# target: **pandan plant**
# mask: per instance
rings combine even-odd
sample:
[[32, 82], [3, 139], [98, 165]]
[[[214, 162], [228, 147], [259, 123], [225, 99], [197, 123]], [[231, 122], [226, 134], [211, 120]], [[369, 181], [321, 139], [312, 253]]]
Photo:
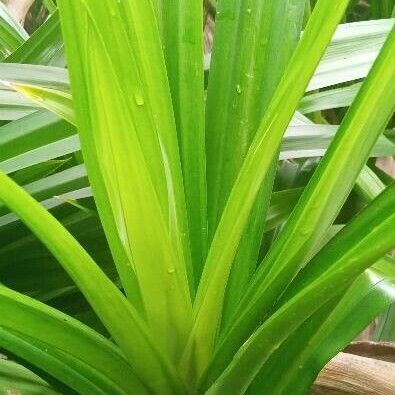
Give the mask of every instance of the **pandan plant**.
[[395, 32], [392, 19], [341, 24], [350, 0], [219, 0], [209, 8], [216, 9], [213, 53], [203, 54], [203, 0], [57, 0], [57, 5], [47, 0], [50, 17], [30, 36], [1, 8], [2, 61], [0, 65], [2, 126], [0, 130], [0, 235], [0, 346], [3, 354], [19, 362], [0, 361], [0, 382], [12, 389], [12, 376], [25, 393], [131, 394], [282, 395], [307, 394], [319, 371], [394, 299], [395, 265], [389, 253], [395, 246], [395, 185], [373, 167], [370, 157], [395, 155], [390, 120], [395, 107]]

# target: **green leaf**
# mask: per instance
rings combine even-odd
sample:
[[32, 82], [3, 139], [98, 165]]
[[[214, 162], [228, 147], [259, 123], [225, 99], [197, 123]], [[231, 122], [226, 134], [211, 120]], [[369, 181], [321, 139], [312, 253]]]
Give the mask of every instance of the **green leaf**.
[[[363, 273], [340, 298], [340, 302], [335, 298], [315, 313], [292, 334], [280, 347], [267, 362], [250, 388], [250, 393], [258, 392], [273, 391], [273, 393], [293, 393], [301, 395], [307, 393], [316, 377], [325, 364], [358, 335], [382, 311], [394, 300], [395, 280], [395, 264], [388, 258], [384, 258]], [[283, 360], [293, 360], [291, 364], [284, 365]]]
[[50, 175], [56, 172], [65, 166], [69, 162], [69, 158], [64, 158], [66, 159], [49, 160], [16, 172], [12, 176], [13, 180], [20, 184], [24, 184], [36, 181], [42, 178]]
[[8, 90], [0, 89], [0, 120], [15, 120], [23, 117], [37, 111], [40, 107], [33, 102], [29, 99], [20, 94], [20, 93]]
[[[394, 261], [388, 258], [378, 262], [355, 281], [331, 314], [327, 318], [309, 343], [310, 347], [305, 349], [301, 359], [295, 361], [294, 368], [287, 372], [289, 383], [285, 389], [285, 393], [291, 388], [298, 388], [298, 394], [303, 394], [309, 388], [324, 365], [358, 335], [382, 311], [394, 301], [395, 279], [395, 266]], [[299, 374], [303, 368], [303, 375]]]
[[371, 14], [372, 19], [389, 18], [390, 18], [393, 12], [394, 8], [395, 5], [393, 0], [371, 0], [370, 8]]
[[[330, 147], [303, 193], [286, 224], [259, 268], [235, 315], [234, 321], [223, 336], [221, 348], [225, 349], [229, 359], [238, 346], [242, 344], [253, 329], [266, 314], [296, 273], [303, 267], [312, 251], [318, 244], [333, 222], [346, 199], [366, 161], [373, 146], [393, 112], [395, 104], [395, 91], [392, 87], [392, 81], [395, 77], [395, 71], [393, 67], [395, 42], [395, 30], [393, 30], [371, 72], [365, 81], [357, 97], [346, 116]], [[358, 151], [358, 157], [352, 154]]]
[[[209, 204], [208, 222], [211, 241], [235, 180], [263, 115], [298, 42], [301, 29], [304, 4], [303, 0], [291, 1], [287, 0], [258, 2], [250, 1], [245, 2], [225, 0], [218, 2], [214, 47], [208, 87], [206, 119], [208, 192]], [[253, 272], [259, 251], [263, 232], [263, 222], [269, 201], [269, 188], [263, 188], [251, 213], [249, 226], [240, 242], [227, 286], [224, 313], [224, 321], [230, 316]], [[246, 41], [245, 36], [254, 38]], [[267, 184], [273, 182], [268, 178]]]
[[379, 318], [377, 327], [372, 338], [376, 341], [394, 341], [395, 337], [395, 324], [394, 320], [395, 312], [395, 306], [394, 301]]
[[180, 0], [176, 2], [170, 2], [166, 0], [156, 0], [157, 17], [162, 36], [162, 40], [168, 75], [177, 130], [186, 199], [192, 259], [194, 266], [196, 287], [202, 271], [203, 265], [207, 252], [207, 209], [205, 136], [204, 125], [204, 81], [203, 58], [203, 36], [202, 32], [203, 18], [203, 2], [199, 0]]
[[[302, 394], [306, 393], [320, 370], [336, 353], [340, 351], [353, 339], [394, 299], [395, 273], [395, 265], [387, 256], [369, 269], [355, 281], [344, 295], [337, 296], [326, 304], [315, 313], [292, 334], [266, 362], [249, 390], [263, 392], [268, 389], [281, 392], [286, 386], [285, 394], [290, 391]], [[357, 185], [366, 200], [370, 202], [386, 188], [366, 165], [357, 180]], [[313, 276], [309, 276], [309, 269], [297, 276], [275, 308], [276, 309], [293, 295], [324, 273], [327, 267], [320, 265]], [[332, 229], [321, 243], [325, 245], [333, 236]], [[293, 361], [291, 366], [282, 364], [285, 358]], [[302, 282], [298, 281], [301, 277]]]
[[[156, 346], [145, 324], [137, 312], [81, 246], [59, 222], [22, 189], [4, 174], [0, 172], [0, 199], [14, 212], [21, 218], [24, 222], [48, 248], [67, 272], [82, 292], [126, 356], [139, 378], [146, 383], [156, 378], [151, 385], [160, 392], [171, 393], [178, 390], [180, 385], [175, 373], [167, 359]], [[133, 342], [129, 341], [132, 336]]]
[[348, 107], [352, 102], [355, 98], [361, 86], [360, 82], [346, 87], [337, 88], [323, 91], [317, 93], [313, 93], [304, 97], [301, 101], [299, 107], [299, 111], [304, 114], [319, 111], [343, 107]]
[[[300, 16], [302, 7], [287, 0], [278, 2], [269, 1], [257, 3], [250, 1], [244, 3], [229, 0], [219, 1], [217, 8], [217, 19], [215, 40], [209, 80], [206, 117], [207, 129], [207, 160], [210, 238], [212, 238], [230, 192], [258, 126], [265, 109], [278, 84], [279, 80], [299, 38], [294, 25], [301, 25]], [[245, 40], [245, 34], [256, 36], [255, 40]], [[275, 72], [267, 73], [273, 67]]]
[[[19, 223], [13, 223], [0, 226], [1, 237], [0, 260], [0, 273], [3, 283], [10, 288], [36, 298], [46, 303], [50, 302], [53, 307], [59, 308], [63, 311], [74, 316], [75, 310], [70, 305], [64, 306], [53, 303], [53, 299], [58, 298], [65, 293], [76, 292], [77, 288], [69, 277], [48, 250], [41, 244], [39, 240]], [[51, 209], [52, 213], [58, 217], [61, 222], [78, 240], [99, 264], [108, 277], [117, 282], [118, 278], [101, 226], [96, 214], [91, 211], [83, 211], [75, 209], [70, 205], [57, 210]], [[86, 310], [92, 310], [85, 300], [83, 304]], [[24, 253], [29, 250], [29, 254]]]
[[364, 21], [340, 25], [338, 28], [330, 46], [311, 80], [307, 90], [310, 91], [333, 85], [366, 77], [378, 55], [386, 39], [394, 26], [395, 20]]
[[[384, 20], [365, 21], [342, 24], [338, 26], [334, 37], [325, 54], [308, 87], [308, 91], [314, 90], [345, 82], [352, 81], [366, 77], [374, 62], [386, 38], [394, 25], [394, 19], [382, 19]], [[209, 68], [211, 58], [208, 54], [205, 59], [205, 69]]]
[[[318, 157], [323, 156], [340, 129], [338, 126], [332, 125], [319, 125], [310, 123], [302, 125], [292, 126], [292, 125], [288, 128], [281, 145], [280, 160], [314, 157]], [[373, 157], [386, 156], [393, 156], [395, 153], [395, 145], [388, 139], [384, 136], [379, 136], [373, 148], [368, 155]]]
[[36, 375], [17, 363], [12, 361], [0, 358], [0, 392], [5, 393], [23, 393], [33, 395], [55, 395], [59, 393], [52, 389], [50, 387], [46, 382]]
[[54, 0], [43, 0], [43, 2], [46, 7], [51, 14], [53, 14], [57, 9], [56, 4], [52, 1]]
[[[206, 393], [210, 395], [226, 393], [231, 394], [239, 394], [246, 390], [262, 366], [283, 341], [308, 318], [322, 306], [336, 296], [341, 295], [348, 286], [366, 269], [395, 246], [395, 236], [391, 230], [395, 225], [395, 214], [392, 209], [395, 202], [395, 183], [376, 199], [358, 216], [333, 238], [330, 244], [319, 252], [310, 263], [311, 271], [321, 271], [322, 267], [327, 268], [325, 272], [293, 296], [261, 325], [240, 349], [229, 364], [221, 375], [214, 383]], [[216, 372], [221, 372], [221, 368], [217, 364], [213, 367]], [[210, 383], [217, 376], [212, 370]]]
[[[112, 0], [99, 4], [93, 0], [72, 2], [62, 1], [58, 2], [66, 47], [66, 51], [71, 78], [73, 96], [83, 155], [99, 212], [123, 285], [130, 300], [140, 290], [147, 321], [163, 350], [168, 350], [173, 359], [179, 355], [185, 343], [192, 322], [192, 311], [188, 280], [192, 281], [192, 273], [181, 169], [178, 151], [177, 136], [160, 39], [151, 2], [146, 0], [133, 7], [133, 2]], [[139, 288], [131, 280], [134, 272]]]
[[[318, 3], [293, 57], [260, 125], [256, 136], [249, 150], [234, 186], [213, 240], [199, 287], [194, 308], [195, 312], [195, 323], [183, 361], [183, 367], [187, 372], [188, 381], [202, 373], [211, 358], [220, 322], [226, 284], [233, 260], [239, 243], [262, 182], [268, 174], [279, 150], [280, 142], [311, 77], [347, 5], [347, 0], [337, 2], [335, 7], [331, 1], [323, 0]], [[306, 53], [310, 55], [306, 61]], [[192, 367], [193, 371], [187, 371]]]
[[0, 1], [0, 58], [2, 59], [6, 57], [20, 46], [29, 37], [27, 33], [21, 25], [13, 19], [6, 6]]
[[4, 61], [8, 63], [27, 63], [41, 65], [49, 65], [63, 67], [65, 62], [64, 57], [63, 43], [58, 12], [56, 12], [51, 16], [19, 47], [8, 56]]
[[[334, 136], [338, 126], [332, 125], [315, 125], [308, 120], [301, 122], [296, 122], [288, 128], [281, 145], [280, 152], [280, 160], [323, 156], [326, 150]], [[35, 85], [31, 86], [24, 84], [15, 82], [10, 85], [28, 97], [39, 105], [48, 109], [72, 123], [76, 122], [72, 103], [70, 95], [58, 90], [43, 88]], [[77, 138], [63, 139], [57, 143], [52, 145], [50, 151], [44, 147], [36, 154], [45, 156], [47, 153], [53, 157], [62, 155], [62, 148], [65, 155], [79, 150], [79, 144]], [[393, 143], [384, 136], [380, 136], [374, 148], [370, 154], [371, 157], [391, 156], [395, 154], [395, 147]]]
[[43, 107], [55, 113], [73, 125], [76, 125], [75, 114], [71, 94], [60, 90], [46, 88], [40, 86], [16, 83], [10, 83], [10, 87], [21, 93], [22, 93], [36, 101]]
[[378, 177], [368, 166], [364, 166], [363, 170], [361, 172], [356, 181], [355, 189], [366, 203], [368, 203], [377, 196], [385, 189], [385, 185]]
[[[144, 387], [135, 376], [133, 371], [119, 350], [111, 342], [84, 325], [68, 316], [31, 299], [1, 286], [0, 293], [2, 312], [0, 319], [0, 345], [13, 353], [53, 375], [58, 379], [81, 393], [121, 394], [136, 393], [148, 393]], [[25, 346], [28, 341], [31, 346]]]
[[67, 70], [60, 67], [27, 64], [11, 63], [0, 63], [0, 82], [13, 83], [11, 82], [23, 83], [29, 85], [37, 85], [44, 88], [50, 88], [66, 92], [70, 91], [70, 84]]
[[303, 188], [294, 188], [292, 189], [279, 191], [272, 194], [271, 201], [265, 221], [265, 231], [271, 230], [275, 228], [285, 221], [303, 191]]
[[[88, 185], [86, 171], [83, 165], [76, 166], [57, 173], [48, 177], [42, 178], [34, 182], [24, 186], [23, 187], [29, 194], [37, 200], [44, 200], [57, 195], [61, 195], [67, 192], [87, 187]], [[4, 206], [0, 203], [0, 215], [4, 215]]]
[[5, 172], [9, 173], [61, 156], [79, 150], [79, 142], [75, 137], [76, 131], [74, 127], [56, 116], [46, 111], [39, 111], [32, 114], [0, 127], [0, 169]]
[[[91, 188], [86, 187], [79, 189], [70, 191], [47, 199], [40, 202], [41, 206], [49, 210], [66, 204], [74, 206], [79, 209], [85, 211], [90, 211], [82, 205], [78, 203], [78, 200], [88, 198], [92, 196]], [[18, 216], [12, 213], [1, 216], [0, 218], [0, 226], [4, 226], [19, 221]], [[137, 305], [141, 302], [137, 299], [139, 295], [136, 295], [136, 303]]]

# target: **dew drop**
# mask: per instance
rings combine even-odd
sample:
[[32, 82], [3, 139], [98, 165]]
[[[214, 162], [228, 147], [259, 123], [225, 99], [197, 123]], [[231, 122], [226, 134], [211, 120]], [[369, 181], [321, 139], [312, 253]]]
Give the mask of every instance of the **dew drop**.
[[243, 93], [242, 92], [241, 86], [238, 84], [236, 87], [236, 92], [239, 94]]
[[308, 229], [302, 229], [301, 234], [304, 236], [306, 236], [310, 234], [310, 230]]
[[135, 96], [135, 101], [138, 107], [139, 106], [143, 106], [145, 102], [144, 103], [144, 98], [141, 93], [136, 93]]
[[174, 274], [175, 273], [175, 269], [173, 268], [168, 268], [167, 272], [169, 273], [167, 274]]

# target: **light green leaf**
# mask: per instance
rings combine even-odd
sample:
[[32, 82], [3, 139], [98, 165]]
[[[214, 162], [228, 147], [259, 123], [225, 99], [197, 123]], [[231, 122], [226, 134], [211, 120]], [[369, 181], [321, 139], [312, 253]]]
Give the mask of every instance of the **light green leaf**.
[[76, 126], [75, 114], [71, 94], [60, 90], [46, 88], [39, 86], [16, 83], [10, 83], [10, 87], [21, 93], [22, 93], [36, 101], [43, 107], [57, 114], [71, 124]]
[[61, 33], [59, 17], [58, 12], [56, 12], [51, 16], [19, 47], [8, 56], [4, 61], [7, 63], [27, 63], [39, 65], [49, 65], [53, 66], [64, 67], [65, 63], [63, 45], [63, 41]]
[[205, 132], [204, 127], [204, 81], [203, 58], [203, 36], [202, 32], [203, 18], [203, 2], [199, 0], [181, 0], [174, 2], [163, 0], [155, 0], [158, 24], [161, 34], [169, 81], [177, 129], [187, 208], [192, 258], [194, 266], [195, 288], [202, 272], [202, 268], [207, 252], [207, 212]]
[[[156, 346], [145, 324], [137, 312], [118, 289], [106, 276], [82, 247], [59, 222], [22, 189], [4, 174], [0, 172], [0, 198], [12, 211], [16, 213], [46, 246], [52, 253], [77, 285], [109, 331], [125, 355], [140, 379], [147, 383], [155, 376], [156, 380], [150, 385], [164, 393], [171, 393], [171, 391], [177, 391], [180, 385], [167, 359]], [[132, 336], [134, 341], [129, 341]]]
[[54, 4], [53, 0], [43, 0], [43, 2], [46, 7], [51, 14], [55, 12], [57, 8], [55, 2]]
[[79, 150], [79, 142], [76, 136], [76, 131], [74, 127], [56, 116], [46, 111], [39, 111], [32, 114], [12, 122], [0, 127], [0, 169], [6, 173], [10, 173], [42, 162], [48, 160], [56, 158]]
[[[302, 395], [307, 393], [316, 377], [325, 364], [358, 335], [382, 311], [394, 300], [395, 292], [395, 264], [388, 258], [384, 258], [363, 273], [340, 298], [340, 302], [335, 298], [320, 309], [295, 331], [280, 347], [267, 362], [250, 388], [251, 393], [270, 391], [283, 394], [290, 393]], [[293, 360], [291, 364], [284, 365], [284, 359]]]
[[29, 99], [17, 92], [9, 90], [0, 89], [0, 120], [15, 120], [23, 117], [37, 111], [40, 107]]
[[338, 29], [328, 50], [316, 71], [309, 85], [307, 90], [310, 91], [329, 86], [366, 77], [378, 55], [386, 39], [394, 26], [395, 19], [387, 19], [389, 20], [369, 21], [365, 21], [339, 25]]
[[[70, 2], [58, 1], [72, 85], [72, 92], [83, 155], [98, 209], [123, 285], [130, 300], [140, 291], [147, 321], [163, 351], [167, 350], [174, 359], [180, 354], [191, 326], [192, 312], [188, 280], [192, 281], [192, 273], [181, 169], [178, 151], [177, 136], [160, 39], [151, 2], [146, 0], [133, 7], [133, 1], [108, 0], [105, 4], [90, 0]], [[132, 280], [134, 272], [139, 288]]]
[[[328, 269], [308, 286], [303, 288], [266, 320], [242, 346], [219, 378], [214, 383], [206, 393], [210, 395], [226, 393], [231, 394], [239, 394], [246, 390], [263, 365], [283, 341], [307, 319], [322, 306], [336, 296], [342, 294], [349, 284], [353, 281], [366, 269], [395, 246], [395, 236], [391, 230], [395, 225], [395, 213], [391, 209], [395, 203], [395, 183], [375, 200], [358, 216], [333, 238], [331, 243], [317, 254], [310, 265], [319, 271], [322, 266]], [[215, 364], [214, 370], [219, 373], [222, 369]], [[209, 382], [217, 376], [213, 374]]]
[[[111, 342], [72, 318], [31, 299], [1, 286], [0, 293], [2, 312], [0, 319], [0, 345], [31, 363], [36, 364], [41, 368], [81, 393], [102, 394], [114, 393], [115, 394], [148, 393], [144, 387], [137, 379], [133, 371], [119, 350]], [[40, 353], [46, 353], [47, 357], [39, 357]], [[27, 342], [31, 343], [30, 347], [26, 347]], [[51, 364], [51, 359], [55, 360]]]
[[[304, 0], [287, 0], [258, 2], [252, 1], [243, 2], [231, 0], [218, 1], [212, 64], [210, 72], [207, 97], [206, 116], [208, 194], [209, 204], [208, 220], [210, 243], [212, 239], [235, 180], [262, 118], [299, 39], [302, 23]], [[254, 269], [259, 252], [264, 223], [261, 219], [265, 216], [269, 201], [270, 189], [263, 187], [251, 212], [249, 224], [240, 242], [227, 286], [223, 318], [224, 322], [233, 312]], [[268, 178], [264, 184], [269, 184], [273, 181]], [[247, 36], [254, 39], [246, 40]]]
[[0, 1], [0, 57], [1, 59], [6, 57], [20, 46], [29, 37], [27, 33], [21, 25], [13, 19], [6, 6]]
[[34, 395], [55, 395], [59, 393], [54, 390], [43, 380], [38, 376], [22, 366], [12, 361], [0, 358], [0, 392], [5, 393], [22, 393]]
[[352, 102], [355, 98], [361, 86], [360, 82], [346, 87], [337, 88], [323, 91], [317, 93], [313, 93], [304, 97], [301, 101], [299, 107], [299, 111], [304, 114], [319, 111], [336, 108], [344, 107], [348, 107]]
[[[395, 50], [395, 30], [393, 30], [371, 72], [365, 81], [356, 99], [351, 107], [325, 156], [322, 160], [277, 239], [259, 267], [249, 288], [240, 304], [233, 323], [224, 332], [220, 348], [224, 350], [228, 361], [233, 352], [242, 344], [253, 329], [267, 313], [297, 272], [302, 268], [333, 222], [346, 199], [366, 161], [373, 146], [393, 112], [395, 104], [395, 91], [392, 82], [395, 78], [395, 70], [393, 66]], [[352, 153], [358, 151], [358, 158]], [[375, 110], [379, 107], [380, 111]]]
[[[54, 196], [58, 196], [70, 191], [88, 187], [87, 177], [85, 167], [82, 165], [78, 165], [44, 178], [42, 178], [32, 183], [25, 185], [24, 188], [29, 194], [37, 200], [44, 200]], [[5, 208], [0, 202], [0, 215], [4, 214]]]
[[[187, 372], [188, 382], [193, 377], [199, 376], [203, 372], [211, 358], [220, 322], [226, 284], [233, 260], [263, 179], [267, 176], [279, 150], [281, 140], [311, 77], [347, 5], [347, 0], [337, 2], [335, 6], [331, 1], [321, 0], [317, 5], [293, 57], [260, 125], [256, 136], [250, 148], [234, 186], [213, 240], [199, 287], [194, 308], [195, 312], [195, 323], [183, 361], [183, 367]], [[195, 371], [188, 371], [192, 366]], [[324, 29], [322, 20], [325, 20]], [[307, 52], [309, 56], [306, 61]]]
[[0, 82], [4, 81], [8, 83], [18, 82], [30, 85], [37, 85], [41, 87], [64, 91], [64, 92], [68, 92], [70, 88], [70, 84], [67, 70], [63, 68], [59, 67], [48, 66], [28, 64], [10, 63], [0, 63]]
[[[308, 91], [314, 90], [325, 87], [366, 77], [374, 62], [385, 40], [395, 23], [395, 19], [383, 19], [381, 20], [366, 21], [343, 24], [339, 25], [334, 38], [321, 62], [308, 87]], [[211, 55], [206, 55], [205, 60], [205, 69], [210, 68]]]

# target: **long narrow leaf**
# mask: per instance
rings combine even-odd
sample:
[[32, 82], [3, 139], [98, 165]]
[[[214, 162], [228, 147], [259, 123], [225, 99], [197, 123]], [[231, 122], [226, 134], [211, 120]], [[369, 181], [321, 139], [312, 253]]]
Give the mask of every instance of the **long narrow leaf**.
[[[41, 162], [79, 150], [79, 143], [77, 140], [77, 146], [72, 149], [66, 144], [67, 138], [75, 136], [76, 132], [75, 128], [71, 125], [52, 114], [47, 111], [39, 111], [37, 112], [5, 125], [0, 128], [0, 169], [7, 173], [13, 172]], [[56, 151], [50, 146], [58, 141], [62, 142]], [[46, 146], [49, 149], [45, 150]]]
[[14, 91], [0, 89], [0, 120], [15, 120], [23, 117], [37, 111], [39, 107], [30, 100], [28, 100], [17, 92], [12, 92]]
[[366, 76], [370, 70], [380, 51], [388, 35], [394, 26], [395, 20], [365, 21], [340, 25], [326, 54], [316, 71], [308, 87], [308, 91], [310, 91], [344, 82], [357, 80]]
[[[206, 393], [211, 395], [223, 393], [232, 394], [239, 394], [246, 390], [264, 363], [276, 349], [279, 343], [283, 341], [308, 318], [323, 305], [339, 294], [366, 269], [395, 246], [395, 236], [391, 230], [395, 225], [395, 214], [392, 209], [395, 202], [395, 183], [379, 196], [374, 202], [339, 233], [328, 247], [323, 249], [314, 259], [314, 264], [318, 265], [323, 262], [331, 268], [309, 286], [305, 288], [291, 299], [262, 324], [237, 353], [224, 372]], [[220, 371], [220, 367], [216, 364], [215, 369]]]
[[181, 0], [174, 2], [163, 0], [155, 0], [158, 23], [160, 28], [173, 104], [174, 112], [177, 128], [187, 207], [192, 259], [194, 264], [196, 285], [202, 271], [202, 266], [207, 253], [207, 206], [204, 119], [204, 81], [203, 58], [203, 36], [202, 32], [203, 20], [203, 2], [199, 0]]
[[23, 393], [23, 392], [36, 395], [40, 394], [45, 395], [59, 395], [59, 393], [54, 390], [42, 379], [22, 366], [12, 361], [4, 359], [0, 359], [0, 389], [3, 393], [18, 392]]
[[[116, 347], [110, 342], [79, 322], [66, 315], [1, 286], [0, 293], [2, 312], [0, 319], [0, 345], [32, 363], [39, 364], [40, 368], [56, 375], [59, 380], [63, 380], [72, 387], [85, 393], [99, 393], [106, 394], [110, 393], [123, 394], [137, 392], [146, 393], [144, 386], [138, 381], [130, 366]], [[47, 349], [47, 354], [58, 360], [57, 365], [70, 365], [62, 367], [68, 371], [64, 374], [53, 365], [34, 355], [28, 348], [18, 347], [18, 342], [11, 342], [12, 335], [5, 336], [3, 330], [18, 334], [14, 338], [26, 336], [26, 341], [33, 340], [42, 343], [42, 347]], [[78, 366], [73, 373], [73, 366]], [[76, 365], [73, 360], [79, 361]]]
[[[261, 184], [268, 173], [279, 149], [281, 140], [286, 128], [290, 121], [310, 79], [349, 1], [338, 1], [335, 6], [331, 1], [323, 0], [318, 3], [293, 57], [268, 109], [260, 125], [259, 129], [246, 157], [223, 214], [211, 246], [195, 303], [195, 323], [184, 358], [183, 368], [187, 370], [192, 366], [197, 371], [185, 373], [189, 377], [195, 377], [200, 375], [206, 367], [211, 357], [220, 323], [226, 283], [237, 248]], [[322, 20], [326, 20], [325, 29], [322, 28]], [[305, 56], [308, 52], [310, 56], [307, 62]], [[269, 146], [271, 151], [265, 150]]]
[[54, 15], [50, 16], [25, 42], [8, 56], [4, 61], [8, 63], [27, 63], [41, 65], [64, 66], [64, 58], [63, 41], [61, 33], [59, 17], [58, 12], [55, 12]]
[[[250, 388], [251, 393], [270, 391], [274, 394], [284, 394], [291, 393], [301, 395], [307, 393], [317, 375], [324, 365], [360, 333], [381, 312], [390, 305], [394, 298], [395, 282], [394, 272], [395, 268], [394, 263], [387, 259], [379, 260], [373, 267], [366, 270], [352, 285], [346, 293], [342, 295], [340, 303], [332, 300], [324, 306], [311, 317], [288, 338], [267, 362]], [[283, 363], [284, 359], [292, 362], [292, 366]]]
[[[113, 0], [102, 2], [78, 0], [74, 2], [64, 1], [58, 2], [66, 47], [66, 51], [72, 83], [72, 89], [84, 159], [97, 205], [122, 282], [131, 301], [135, 292], [140, 291], [145, 314], [149, 325], [155, 333], [164, 350], [169, 350], [172, 356], [176, 357], [184, 345], [191, 325], [191, 302], [188, 282], [192, 276], [181, 168], [178, 153], [177, 137], [159, 34], [156, 27], [151, 1], [121, 1]], [[135, 273], [139, 287], [136, 291], [131, 272]]]
[[29, 37], [27, 33], [21, 25], [13, 19], [6, 6], [1, 2], [0, 5], [0, 57], [4, 58], [19, 47]]
[[[357, 98], [350, 109], [329, 149], [318, 167], [284, 228], [260, 266], [244, 298], [239, 306], [240, 310], [224, 340], [229, 346], [224, 346], [229, 354], [228, 359], [236, 346], [241, 344], [281, 294], [283, 289], [304, 264], [309, 255], [322, 238], [334, 220], [352, 188], [357, 177], [366, 161], [373, 146], [392, 114], [395, 104], [395, 91], [392, 85], [395, 74], [393, 66], [395, 50], [395, 30], [393, 30], [371, 72], [361, 89]], [[360, 154], [357, 159], [351, 154], [356, 151]], [[380, 106], [380, 113], [375, 110], [376, 106]]]
[[[207, 165], [209, 206], [208, 219], [210, 242], [213, 236], [235, 180], [262, 118], [299, 39], [305, 2], [287, 0], [262, 2], [225, 0], [218, 2], [214, 47], [208, 87], [206, 126], [208, 167]], [[253, 272], [259, 252], [263, 229], [263, 222], [269, 201], [270, 188], [263, 186], [260, 192], [250, 216], [249, 226], [240, 242], [227, 286], [223, 317], [224, 323], [230, 316]], [[269, 173], [273, 175], [277, 163], [273, 163], [273, 170]], [[273, 181], [268, 177], [264, 184], [269, 184]], [[246, 36], [254, 38], [246, 40]]]
[[[150, 382], [154, 376], [156, 380], [150, 384], [163, 393], [170, 393], [178, 388], [177, 380], [166, 358], [155, 345], [145, 324], [136, 311], [118, 289], [104, 274], [86, 252], [62, 225], [25, 192], [4, 174], [0, 172], [0, 198], [11, 210], [15, 212], [48, 248], [78, 286], [123, 351], [139, 377], [146, 383]], [[129, 341], [132, 336], [134, 341]]]
[[[386, 38], [394, 25], [394, 19], [381, 19], [383, 20], [366, 21], [343, 24], [339, 25], [334, 38], [313, 77], [307, 89], [309, 91], [330, 86], [344, 82], [353, 81], [366, 77], [374, 62]], [[205, 59], [205, 66], [207, 70], [210, 66], [211, 56], [207, 55]]]

